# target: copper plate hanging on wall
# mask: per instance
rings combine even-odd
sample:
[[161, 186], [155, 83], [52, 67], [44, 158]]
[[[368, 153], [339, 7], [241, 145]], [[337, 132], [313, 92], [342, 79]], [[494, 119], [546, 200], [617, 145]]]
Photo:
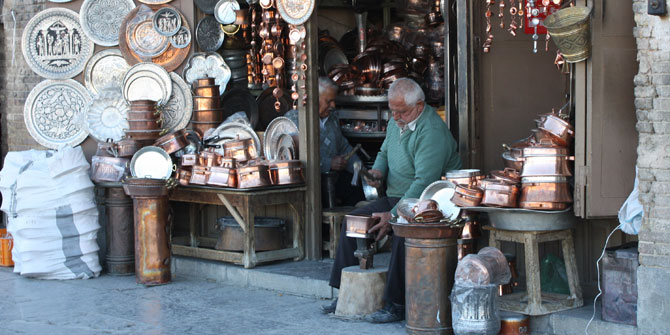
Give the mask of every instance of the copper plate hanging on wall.
[[276, 0], [276, 6], [283, 20], [290, 24], [296, 25], [300, 25], [306, 22], [310, 17], [312, 13], [315, 6], [315, 0]]
[[[176, 48], [168, 42], [169, 46], [167, 48], [162, 54], [151, 58], [151, 62], [152, 62], [163, 67], [169, 72], [176, 70], [184, 61], [187, 57], [191, 48], [191, 44], [183, 48]], [[141, 6], [132, 10], [124, 19], [119, 30], [119, 47], [124, 58], [128, 64], [132, 65], [145, 61], [130, 48], [127, 38], [127, 28], [128, 24], [137, 13], [141, 7]], [[180, 13], [182, 23], [182, 27], [190, 31], [190, 28], [185, 17]], [[156, 4], [160, 4], [170, 2], [168, 1], [153, 3]]]

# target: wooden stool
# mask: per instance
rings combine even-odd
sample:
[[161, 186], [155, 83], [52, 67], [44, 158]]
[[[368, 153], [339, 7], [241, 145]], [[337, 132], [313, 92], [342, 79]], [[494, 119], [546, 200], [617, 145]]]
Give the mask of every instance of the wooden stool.
[[[526, 275], [526, 291], [502, 296], [500, 305], [501, 309], [529, 315], [542, 315], [583, 306], [583, 299], [577, 269], [574, 244], [571, 230], [545, 231], [513, 231], [497, 229], [489, 226], [484, 228], [490, 231], [489, 245], [501, 249], [501, 241], [520, 243], [524, 244]], [[541, 292], [540, 277], [539, 242], [560, 241], [569, 284], [570, 295]]]
[[341, 227], [342, 221], [345, 215], [353, 210], [355, 207], [335, 207], [322, 210], [323, 224], [328, 226], [328, 229], [323, 230], [329, 232], [328, 238], [323, 238], [322, 250], [329, 252], [329, 258], [334, 259], [339, 237], [341, 232]]

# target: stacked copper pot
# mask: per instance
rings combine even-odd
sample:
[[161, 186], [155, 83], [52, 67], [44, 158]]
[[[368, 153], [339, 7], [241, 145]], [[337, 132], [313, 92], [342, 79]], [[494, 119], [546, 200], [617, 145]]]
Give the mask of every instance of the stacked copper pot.
[[129, 129], [125, 132], [127, 138], [138, 141], [152, 141], [160, 137], [162, 129], [161, 128], [163, 120], [160, 112], [157, 108], [156, 102], [151, 100], [137, 100], [130, 103], [130, 109], [127, 117], [129, 125]]
[[528, 209], [543, 210], [562, 210], [568, 208], [573, 201], [568, 181], [568, 177], [572, 176], [570, 164], [574, 159], [570, 154], [570, 148], [574, 135], [574, 128], [567, 120], [567, 116], [553, 112], [549, 114], [544, 114], [536, 121], [538, 129], [533, 129], [531, 136], [506, 147], [507, 151], [502, 155], [506, 166], [513, 166], [520, 171], [521, 183], [521, 190], [519, 198], [519, 207]]
[[224, 112], [221, 106], [220, 91], [219, 86], [215, 84], [215, 78], [203, 78], [197, 80], [194, 86], [194, 93], [193, 97], [194, 101], [194, 108], [191, 123], [191, 127], [202, 137], [207, 130], [218, 127], [223, 121]]

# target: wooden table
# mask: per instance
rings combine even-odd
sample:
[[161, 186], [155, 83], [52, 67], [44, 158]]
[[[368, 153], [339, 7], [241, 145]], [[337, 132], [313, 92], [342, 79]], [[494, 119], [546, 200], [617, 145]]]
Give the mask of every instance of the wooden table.
[[[198, 247], [204, 238], [197, 234], [198, 211], [196, 206], [190, 206], [189, 221], [189, 241], [185, 243], [179, 243], [178, 239], [173, 239], [172, 254], [221, 261], [244, 265], [245, 268], [253, 268], [259, 263], [287, 259], [301, 260], [304, 256], [304, 201], [306, 187], [303, 185], [289, 186], [280, 187], [276, 186], [260, 189], [234, 189], [204, 186], [179, 186], [173, 190], [169, 200], [174, 201], [199, 204], [224, 205], [244, 232], [244, 248], [243, 252], [224, 251]], [[255, 209], [264, 206], [287, 204], [293, 211], [293, 247], [278, 250], [259, 252], [255, 252], [254, 223]]]

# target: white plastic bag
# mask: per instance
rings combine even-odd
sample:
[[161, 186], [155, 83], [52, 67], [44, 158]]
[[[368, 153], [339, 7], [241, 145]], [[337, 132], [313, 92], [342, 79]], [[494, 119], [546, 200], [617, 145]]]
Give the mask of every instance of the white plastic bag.
[[633, 190], [620, 209], [618, 213], [618, 217], [620, 224], [620, 229], [627, 234], [634, 235], [638, 235], [644, 215], [644, 210], [642, 205], [639, 201], [638, 182], [637, 166], [636, 168], [636, 175]]

